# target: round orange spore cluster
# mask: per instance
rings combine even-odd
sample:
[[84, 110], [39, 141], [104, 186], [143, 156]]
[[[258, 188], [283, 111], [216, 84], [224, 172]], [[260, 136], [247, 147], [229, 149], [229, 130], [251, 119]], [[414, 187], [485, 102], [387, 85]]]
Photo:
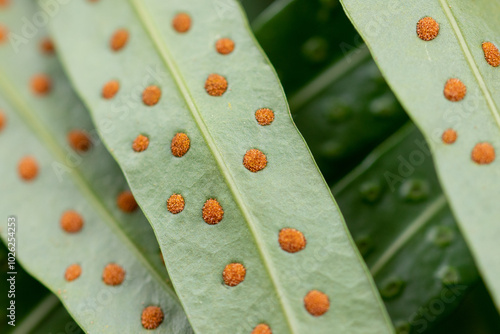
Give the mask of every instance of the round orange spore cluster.
[[205, 89], [209, 95], [214, 96], [221, 96], [226, 92], [228, 85], [228, 83], [226, 79], [222, 76], [218, 74], [210, 74], [207, 79], [205, 83]]
[[245, 154], [243, 160], [243, 165], [250, 171], [255, 173], [263, 169], [267, 166], [267, 160], [266, 155], [259, 150], [257, 149], [249, 149]]
[[33, 180], [38, 174], [38, 170], [39, 170], [37, 161], [32, 157], [30, 156], [26, 156], [21, 159], [18, 164], [18, 172], [20, 176], [23, 180], [28, 181]]
[[191, 19], [189, 15], [185, 13], [179, 13], [174, 17], [172, 21], [172, 25], [175, 30], [180, 33], [184, 33], [186, 32], [190, 29], [191, 25]]
[[66, 281], [72, 281], [78, 278], [81, 274], [82, 270], [80, 265], [76, 264], [71, 264], [73, 265], [68, 266], [65, 272], [65, 277]]
[[225, 55], [229, 54], [234, 50], [235, 44], [233, 40], [228, 38], [222, 38], [216, 41], [216, 48], [217, 52], [223, 55]]
[[81, 130], [73, 130], [68, 133], [67, 138], [70, 145], [75, 151], [81, 152], [85, 152], [89, 150], [92, 144], [90, 139], [86, 132], [85, 132]]
[[68, 233], [74, 233], [78, 232], [83, 228], [84, 222], [84, 221], [81, 215], [77, 212], [73, 210], [69, 210], [65, 212], [64, 212], [62, 216], [61, 215], [60, 224], [62, 229]]
[[102, 278], [105, 284], [113, 286], [120, 285], [123, 281], [125, 277], [126, 272], [125, 271], [121, 266], [114, 263], [110, 263], [104, 268]]
[[438, 36], [440, 27], [439, 26], [439, 25], [433, 18], [429, 17], [425, 17], [418, 21], [417, 26], [417, 34], [419, 38], [425, 41], [430, 41], [434, 39]]
[[0, 44], [1, 44], [7, 41], [8, 34], [8, 30], [5, 26], [1, 25], [0, 26]]
[[6, 7], [10, 4], [10, 0], [0, 0], [0, 7]]
[[128, 40], [129, 36], [129, 32], [125, 29], [119, 29], [115, 31], [110, 40], [110, 46], [113, 51], [118, 51], [122, 49], [126, 44]]
[[219, 202], [214, 199], [210, 199], [205, 202], [205, 203], [202, 210], [202, 216], [204, 220], [207, 224], [213, 225], [217, 224], [223, 219], [224, 213], [223, 209]]
[[171, 142], [171, 151], [173, 155], [177, 157], [181, 157], [185, 155], [189, 149], [190, 147], [190, 140], [188, 136], [184, 133], [177, 133], [173, 138]]
[[328, 311], [330, 304], [329, 299], [327, 295], [317, 290], [310, 290], [304, 298], [304, 305], [306, 309], [311, 315], [316, 316], [320, 316], [324, 314]]
[[442, 135], [442, 141], [447, 144], [452, 144], [456, 141], [458, 136], [456, 131], [452, 129], [448, 129], [444, 131]]
[[0, 131], [2, 131], [5, 126], [6, 122], [6, 117], [3, 111], [0, 110]]
[[135, 211], [138, 207], [138, 205], [131, 191], [127, 190], [120, 193], [117, 197], [117, 205], [121, 211], [125, 212], [126, 213], [131, 213]]
[[55, 49], [53, 41], [49, 38], [45, 38], [41, 41], [40, 45], [40, 49], [42, 52], [43, 53], [48, 55], [53, 54]]
[[265, 108], [260, 108], [262, 109], [258, 109], [255, 113], [255, 117], [258, 123], [263, 126], [269, 125], [274, 121], [275, 115], [274, 117], [274, 113], [271, 109]]
[[167, 210], [173, 214], [177, 214], [183, 211], [185, 206], [185, 201], [182, 195], [178, 194], [172, 194], [167, 201]]
[[460, 80], [456, 78], [452, 78], [447, 81], [445, 85], [444, 92], [444, 96], [450, 101], [454, 102], [461, 101], [465, 96], [467, 92], [467, 89], [464, 83]]
[[252, 330], [251, 334], [272, 334], [272, 330], [271, 329], [268, 325], [264, 324], [259, 324]]
[[48, 75], [42, 74], [37, 74], [32, 77], [31, 82], [31, 88], [34, 93], [38, 95], [45, 95], [49, 93], [51, 89], [52, 85], [51, 80]]
[[114, 97], [119, 90], [120, 86], [119, 82], [116, 80], [111, 80], [104, 85], [102, 89], [102, 97], [106, 99], [110, 99]]
[[500, 66], [500, 53], [498, 49], [493, 43], [489, 42], [483, 42], [482, 46], [484, 53], [485, 59], [490, 66], [496, 67]]
[[142, 97], [143, 103], [148, 106], [152, 106], [157, 104], [159, 101], [161, 97], [161, 91], [159, 87], [154, 85], [153, 85], [146, 87], [143, 92]]
[[225, 284], [232, 287], [236, 286], [242, 282], [244, 281], [246, 274], [246, 268], [240, 263], [231, 263], [226, 266], [222, 274], [223, 278]]
[[149, 144], [149, 138], [141, 134], [137, 136], [132, 145], [133, 150], [136, 152], [142, 152], [144, 151], [148, 148]]
[[144, 309], [142, 313], [141, 320], [142, 326], [146, 329], [154, 329], [158, 328], [163, 321], [164, 319], [164, 314], [160, 307], [156, 306], [149, 306]]
[[279, 233], [278, 240], [281, 248], [285, 251], [290, 253], [294, 253], [300, 251], [305, 248], [306, 244], [306, 240], [302, 232], [292, 228], [283, 228]]
[[472, 160], [477, 163], [482, 165], [483, 164], [489, 164], [493, 162], [495, 160], [496, 154], [494, 147], [489, 143], [485, 142], [481, 143], [478, 143], [474, 148], [471, 155]]

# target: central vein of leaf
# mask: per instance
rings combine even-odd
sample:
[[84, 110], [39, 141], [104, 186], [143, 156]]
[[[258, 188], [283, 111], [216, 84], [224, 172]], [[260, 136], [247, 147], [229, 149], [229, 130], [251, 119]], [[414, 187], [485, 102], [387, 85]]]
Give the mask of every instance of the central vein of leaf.
[[463, 51], [466, 59], [474, 75], [485, 98], [489, 108], [498, 126], [500, 127], [500, 112], [494, 101], [488, 88], [476, 64], [469, 48], [462, 33], [454, 16], [451, 10], [447, 0], [439, 0], [440, 4], [448, 19], [456, 36]]
[[265, 246], [261, 240], [264, 240], [257, 229], [257, 223], [252, 215], [249, 211], [237, 186], [232, 174], [208, 129], [201, 115], [198, 107], [188, 88], [186, 83], [161, 34], [154, 24], [154, 21], [146, 9], [142, 0], [130, 0], [141, 22], [151, 38], [160, 55], [177, 85], [179, 90], [207, 145], [212, 154], [225, 181], [253, 236], [264, 265], [268, 273], [272, 283], [276, 290], [278, 298], [286, 319], [291, 333], [295, 333], [297, 327], [295, 323], [295, 317], [291, 308], [291, 304], [284, 301], [285, 295], [279, 281]]
[[[143, 255], [134, 243], [121, 228], [117, 220], [107, 207], [103, 206], [103, 202], [77, 168], [72, 168], [69, 174], [71, 175], [73, 181], [87, 199], [115, 234], [128, 248], [137, 259], [158, 283], [173, 300], [178, 300], [177, 296], [171, 287], [149, 261]], [[4, 74], [0, 70], [0, 89], [4, 92], [4, 96], [8, 97], [14, 109], [23, 119], [26, 123], [45, 145], [57, 160], [63, 163], [66, 161], [66, 153], [59, 143], [51, 133], [38, 118], [36, 114], [14, 87]]]

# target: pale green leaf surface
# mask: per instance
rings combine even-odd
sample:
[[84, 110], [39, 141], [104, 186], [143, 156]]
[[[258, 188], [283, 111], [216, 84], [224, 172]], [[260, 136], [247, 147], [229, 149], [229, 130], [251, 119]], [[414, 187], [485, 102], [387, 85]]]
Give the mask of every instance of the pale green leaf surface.
[[[372, 1], [368, 6], [365, 0], [343, 0], [344, 8], [364, 38], [388, 82], [405, 108], [423, 132], [433, 151], [439, 177], [454, 213], [479, 267], [497, 305], [500, 305], [500, 263], [495, 254], [498, 246], [500, 207], [497, 200], [500, 187], [500, 94], [500, 70], [489, 65], [485, 60], [481, 45], [487, 40], [499, 47], [500, 2], [487, 0], [472, 1], [456, 0], [414, 1]], [[416, 23], [425, 16], [431, 16], [441, 25], [438, 38], [428, 42], [418, 39], [416, 32]], [[457, 102], [450, 102], [442, 95], [445, 84], [449, 78], [459, 78], [467, 87], [467, 94], [464, 100]], [[472, 161], [471, 153], [475, 145], [482, 142], [489, 142], [496, 151], [496, 160], [487, 165], [480, 165]], [[442, 144], [441, 135], [446, 128], [454, 128], [458, 134], [458, 141], [452, 145]]]
[[[7, 238], [7, 216], [14, 215], [18, 221], [16, 258], [28, 271], [58, 296], [78, 323], [88, 332], [138, 333], [146, 331], [140, 321], [143, 308], [151, 304], [161, 306], [165, 314], [165, 321], [159, 333], [190, 333], [191, 329], [179, 302], [168, 280], [154, 235], [148, 222], [139, 210], [131, 214], [121, 213], [116, 204], [116, 196], [128, 187], [118, 167], [98, 139], [86, 110], [73, 92], [55, 56], [40, 54], [40, 43], [47, 33], [39, 29], [31, 36], [23, 35], [24, 17], [29, 21], [39, 9], [34, 2], [14, 2], [0, 12], [0, 20], [10, 31], [10, 42], [24, 37], [21, 44], [4, 43], [0, 47], [0, 107], [6, 117], [6, 125], [0, 133], [1, 156], [2, 161], [0, 165], [2, 197], [0, 208], [3, 218], [0, 230], [3, 241]], [[83, 155], [76, 154], [68, 145], [66, 135], [72, 129], [82, 129], [93, 135], [93, 147]], [[60, 228], [60, 219], [65, 210], [75, 210], [83, 216], [85, 224], [80, 233], [68, 234]], [[122, 285], [113, 287], [102, 283], [103, 268], [112, 261], [120, 265], [126, 270], [126, 277]], [[18, 176], [17, 166], [20, 159], [28, 154], [38, 161], [39, 171], [37, 178], [27, 183]], [[52, 89], [47, 96], [37, 96], [31, 91], [30, 82], [32, 75], [44, 73], [52, 79]], [[75, 262], [82, 267], [82, 275], [74, 281], [68, 283], [64, 278], [65, 269]]]
[[[302, 139], [293, 125], [281, 87], [271, 67], [252, 37], [244, 17], [235, 1], [217, 1], [128, 1], [72, 2], [53, 20], [53, 31], [67, 69], [77, 89], [89, 108], [105, 142], [124, 170], [135, 196], [155, 229], [172, 281], [195, 330], [202, 333], [249, 333], [258, 323], [267, 323], [275, 333], [329, 333], [333, 331], [354, 333], [391, 332], [390, 323], [368, 272], [354, 247], [333, 199]], [[278, 245], [278, 232], [286, 226], [303, 231], [307, 241], [306, 249], [294, 254], [284, 252]], [[330, 310], [321, 317], [313, 317], [304, 309], [303, 298], [313, 288], [328, 294], [331, 303]], [[241, 262], [247, 268], [246, 279], [236, 287], [225, 286], [221, 277], [224, 267], [231, 262]], [[243, 154], [250, 148], [258, 148], [267, 155], [268, 166], [254, 175], [242, 165]], [[212, 227], [203, 221], [201, 213], [204, 201], [215, 197], [224, 209], [224, 220]], [[208, 96], [203, 84], [210, 73], [218, 73], [226, 77], [229, 83], [228, 91], [221, 97]], [[182, 159], [171, 155], [170, 142], [177, 132], [188, 133], [192, 147]], [[117, 28], [127, 28], [131, 37], [124, 49], [116, 53], [108, 48], [109, 39]], [[162, 88], [161, 101], [154, 107], [143, 106], [141, 99], [142, 90], [153, 83]], [[191, 31], [179, 35], [171, 28], [171, 20], [178, 12], [188, 12], [192, 19]], [[184, 211], [176, 215], [168, 213], [165, 201], [174, 193], [181, 193], [187, 203]], [[261, 107], [273, 108], [277, 119], [269, 126], [261, 128], [255, 120], [254, 112]], [[213, 46], [219, 37], [231, 37], [236, 43], [236, 50], [227, 57], [217, 54]], [[121, 89], [113, 101], [103, 100], [100, 95], [102, 85], [113, 78], [120, 81]], [[149, 135], [149, 148], [141, 153], [134, 152], [130, 146], [139, 133]]]

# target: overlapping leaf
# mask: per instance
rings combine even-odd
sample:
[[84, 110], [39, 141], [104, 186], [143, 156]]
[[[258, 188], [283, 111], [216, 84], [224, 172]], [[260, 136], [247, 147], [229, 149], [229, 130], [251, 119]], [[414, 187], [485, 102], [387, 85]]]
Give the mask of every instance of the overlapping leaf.
[[[71, 88], [50, 48], [44, 41], [47, 36], [44, 29], [34, 28], [38, 18], [45, 14], [34, 2], [12, 2], [0, 11], [0, 21], [9, 31], [7, 40], [0, 44], [0, 108], [5, 119], [0, 135], [2, 163], [0, 164], [2, 197], [0, 211], [5, 219], [0, 228], [2, 238], [5, 242], [8, 235], [6, 217], [11, 215], [17, 217], [17, 258], [29, 272], [56, 294], [81, 326], [88, 332], [136, 332], [146, 331], [141, 324], [141, 314], [146, 305], [159, 305], [165, 313], [165, 320], [159, 331], [165, 333], [191, 333], [191, 328], [168, 280], [154, 235], [147, 221], [139, 210], [129, 215], [117, 209], [116, 199], [119, 193], [128, 187], [118, 167], [95, 135], [89, 116]], [[71, 130], [84, 130], [93, 141], [92, 147], [84, 154], [75, 153], [66, 139]], [[83, 230], [75, 234], [66, 233], [60, 226], [61, 217], [66, 210], [75, 210], [84, 218]], [[107, 286], [102, 280], [103, 270], [108, 263], [116, 263], [126, 271], [125, 279], [120, 286]], [[18, 173], [18, 164], [24, 156], [31, 156], [38, 163], [38, 175], [30, 181], [23, 180]], [[48, 90], [38, 89], [43, 94], [34, 94], [32, 77], [42, 74], [51, 81]], [[78, 264], [82, 270], [80, 277], [71, 282], [65, 281], [65, 269], [72, 264]]]
[[[354, 239], [365, 259], [378, 286], [398, 333], [423, 332], [429, 329], [453, 310], [472, 285], [480, 281], [474, 262], [453, 218], [437, 180], [430, 152], [422, 136], [413, 125], [407, 125], [371, 153], [361, 165], [339, 183], [333, 190]], [[417, 166], [409, 164], [410, 154], [417, 155], [422, 158], [422, 163]], [[409, 167], [411, 174], [404, 178], [397, 178], [398, 169]]]
[[[123, 1], [73, 2], [65, 6], [53, 22], [53, 31], [67, 69], [77, 89], [88, 106], [106, 144], [124, 170], [135, 196], [155, 229], [174, 285], [195, 329], [202, 333], [225, 332], [249, 333], [258, 323], [266, 323], [275, 332], [290, 333], [346, 331], [352, 333], [376, 332], [381, 333], [392, 332], [384, 309], [359, 256], [354, 248], [338, 210], [302, 139], [293, 125], [280, 85], [271, 67], [253, 40], [237, 3], [233, 1], [212, 1]], [[303, 232], [308, 245], [301, 252], [290, 254], [279, 248], [278, 235], [282, 228], [293, 228]], [[304, 297], [310, 290], [319, 290], [328, 296], [331, 304], [328, 313], [315, 318], [304, 308]], [[244, 281], [235, 287], [226, 286], [221, 277], [225, 266], [235, 261], [247, 267]], [[267, 167], [256, 173], [249, 172], [241, 162], [248, 149], [260, 149], [267, 157]], [[223, 206], [223, 220], [214, 226], [206, 224], [202, 216], [203, 203], [213, 197]], [[221, 97], [209, 96], [203, 86], [211, 72], [224, 76], [230, 85]], [[189, 135], [191, 145], [184, 157], [173, 157], [170, 146], [173, 138], [179, 132]], [[155, 107], [145, 106], [141, 100], [143, 89], [153, 84], [161, 89], [161, 98]], [[127, 29], [130, 38], [124, 48], [116, 53], [109, 48], [109, 40], [118, 29]], [[172, 27], [173, 17], [182, 12], [189, 14], [192, 25], [187, 33], [177, 33]], [[166, 202], [173, 193], [182, 195], [185, 201], [184, 211], [174, 215], [167, 210]], [[232, 38], [236, 46], [231, 54], [223, 56], [215, 52], [215, 42], [222, 37]], [[101, 87], [111, 80], [118, 80], [121, 88], [113, 100], [106, 101], [101, 96]], [[276, 116], [272, 124], [262, 127], [254, 118], [258, 108], [271, 108]], [[134, 152], [131, 144], [139, 134], [149, 137], [149, 145], [144, 152]]]
[[296, 125], [303, 136], [326, 180], [330, 183], [335, 182], [353, 168], [373, 149], [403, 124], [407, 120], [407, 116], [388, 87], [370, 56], [367, 48], [346, 16], [338, 1], [281, 0], [276, 2], [258, 17], [253, 25], [256, 36], [277, 71], [289, 99], [290, 107]]
[[[486, 61], [482, 46], [487, 41], [499, 47], [500, 1], [483, 0], [474, 2], [459, 0], [411, 1], [402, 2], [372, 1], [369, 6], [365, 1], [342, 0], [345, 10], [366, 41], [383, 73], [400, 101], [423, 132], [433, 151], [439, 177], [454, 213], [496, 303], [500, 306], [500, 264], [495, 255], [498, 244], [500, 208], [496, 200], [500, 187], [500, 108], [500, 70]], [[439, 26], [439, 32], [436, 38], [426, 41], [419, 38], [416, 29], [417, 24], [423, 17], [431, 17]], [[444, 89], [448, 79], [458, 79], [466, 86], [467, 92], [462, 100], [454, 102], [445, 98]], [[446, 129], [453, 129], [459, 137], [453, 144], [445, 144], [441, 138]], [[498, 51], [493, 50], [486, 56], [499, 58]]]

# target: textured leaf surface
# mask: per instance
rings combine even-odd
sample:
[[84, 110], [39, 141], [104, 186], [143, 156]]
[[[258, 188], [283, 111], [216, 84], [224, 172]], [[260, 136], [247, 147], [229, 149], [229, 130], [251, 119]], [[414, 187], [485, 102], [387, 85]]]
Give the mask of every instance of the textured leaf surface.
[[[125, 1], [74, 2], [64, 7], [54, 21], [53, 30], [67, 68], [78, 90], [88, 106], [108, 147], [122, 167], [138, 201], [155, 229], [174, 285], [195, 329], [203, 333], [249, 333], [258, 323], [267, 323], [275, 333], [292, 333], [346, 331], [351, 333], [390, 332], [391, 328], [371, 279], [352, 243], [337, 208], [302, 139], [292, 123], [284, 96], [275, 74], [253, 39], [239, 7], [232, 1], [227, 1], [227, 10], [219, 11], [218, 1]], [[294, 254], [281, 250], [277, 235], [284, 228], [294, 228], [302, 232], [307, 240], [306, 248]], [[331, 304], [328, 313], [314, 318], [304, 307], [304, 296], [314, 288], [328, 295]], [[253, 174], [242, 165], [243, 156], [248, 149], [259, 149], [267, 155], [268, 165], [262, 170]], [[236, 261], [246, 267], [245, 281], [234, 287], [225, 286], [222, 276], [225, 266]], [[209, 96], [203, 86], [210, 73], [217, 73], [227, 78], [230, 88], [220, 97]], [[214, 197], [224, 209], [223, 220], [216, 225], [205, 224], [202, 214], [203, 203]], [[181, 158], [173, 156], [170, 147], [172, 139], [180, 131], [190, 137], [191, 148]], [[128, 43], [120, 52], [110, 51], [109, 40], [118, 28], [128, 29], [130, 36]], [[163, 91], [159, 103], [153, 107], [145, 106], [140, 98], [147, 85], [157, 85]], [[172, 29], [172, 20], [180, 12], [187, 12], [193, 21], [190, 30], [182, 34]], [[101, 87], [111, 79], [119, 80], [121, 88], [114, 100], [106, 101], [101, 96]], [[214, 43], [221, 37], [230, 37], [237, 46], [231, 54], [224, 56], [215, 52]], [[185, 198], [185, 210], [175, 215], [167, 210], [166, 202], [174, 192]], [[274, 109], [275, 119], [271, 125], [262, 127], [255, 121], [255, 111], [260, 108]], [[149, 147], [141, 153], [132, 150], [132, 142], [141, 133], [149, 137]]]
[[[471, 286], [480, 280], [473, 260], [456, 224], [439, 185], [429, 150], [421, 134], [413, 125], [407, 125], [371, 153], [361, 165], [334, 187], [334, 193], [353, 237], [365, 259], [378, 286], [389, 313], [399, 333], [407, 333], [410, 329], [416, 333], [421, 333], [429, 329], [453, 310]], [[398, 170], [410, 166], [411, 175], [404, 178], [397, 178]], [[420, 164], [411, 166], [408, 162], [416, 157]]]
[[330, 184], [337, 181], [360, 162], [367, 154], [398, 128], [407, 120], [407, 116], [388, 87], [370, 56], [367, 48], [346, 16], [338, 1], [282, 0], [274, 3], [254, 22], [253, 27], [257, 38], [276, 69], [289, 99], [290, 106], [294, 121], [303, 136], [326, 180]]
[[[423, 164], [414, 167], [413, 175], [404, 183], [422, 181], [433, 189], [424, 190], [423, 197], [415, 202], [408, 201], [400, 194], [401, 180], [390, 189], [384, 174], [398, 173], [399, 155], [403, 157], [416, 149], [421, 151], [415, 142], [424, 144], [424, 140], [415, 128], [408, 126], [371, 153], [364, 163], [335, 187], [335, 195], [352, 234], [370, 267], [375, 268], [375, 279], [381, 290], [394, 278], [398, 277], [406, 282], [398, 296], [385, 300], [390, 316], [401, 334], [412, 325], [414, 331], [424, 332], [451, 312], [466, 293], [468, 288], [479, 279], [474, 264], [445, 202], [435, 199], [442, 195], [431, 159], [426, 152]], [[324, 3], [305, 0], [275, 2], [254, 24], [256, 36], [277, 69], [286, 91], [286, 83], [307, 79], [311, 72], [320, 73], [314, 80], [298, 89], [290, 100], [294, 121], [304, 137], [324, 175], [336, 178], [352, 159], [347, 159], [350, 155], [366, 151], [404, 122], [404, 113], [369, 55], [364, 55], [367, 46], [354, 45], [354, 29], [350, 22], [340, 20], [335, 13], [343, 10], [339, 6], [328, 6]], [[332, 64], [325, 66], [326, 60], [320, 66], [300, 51], [308, 40], [317, 40], [318, 35], [323, 38], [328, 51], [325, 55]], [[460, 278], [459, 286], [448, 287], [441, 283], [442, 270], [449, 267], [457, 268]], [[437, 246], [432, 240], [442, 235], [451, 239], [450, 245]], [[331, 36], [331, 26], [343, 33], [343, 37], [336, 39]], [[296, 57], [288, 57], [279, 51], [290, 47]], [[308, 70], [303, 72], [293, 71], [295, 67]], [[317, 66], [318, 72], [314, 72], [312, 64]], [[389, 254], [380, 262], [383, 254]], [[428, 214], [422, 214], [429, 207]], [[301, 25], [292, 24], [299, 21]]]
[[[500, 108], [500, 70], [487, 63], [482, 47], [482, 42], [490, 42], [499, 47], [500, 1], [481, 0], [473, 2], [460, 0], [412, 1], [401, 2], [373, 1], [368, 7], [365, 1], [353, 0], [343, 0], [344, 8], [366, 41], [383, 73], [401, 102], [423, 132], [434, 154], [438, 174], [455, 215], [479, 267], [497, 305], [500, 305], [500, 264], [494, 251], [498, 246], [500, 207], [497, 199], [500, 187]], [[416, 26], [418, 21], [427, 16], [432, 17], [440, 26], [439, 33], [435, 39], [428, 41], [421, 40], [417, 35]], [[468, 88], [464, 100], [453, 102], [444, 97], [444, 85], [452, 78], [457, 78]], [[478, 143], [486, 143], [490, 149], [482, 158], [492, 158], [491, 148], [496, 151], [496, 157], [487, 164], [477, 164], [472, 158], [474, 149]], [[458, 138], [454, 144], [445, 144], [441, 139], [443, 132], [450, 128], [456, 131]]]
[[[169, 333], [191, 333], [188, 322], [168, 280], [151, 227], [138, 209], [130, 215], [120, 211], [116, 204], [116, 196], [128, 187], [119, 168], [96, 137], [88, 114], [73, 92], [54, 55], [41, 53], [40, 44], [47, 36], [41, 29], [29, 36], [24, 35], [25, 18], [31, 18], [40, 11], [34, 2], [13, 2], [0, 12], [2, 24], [8, 28], [10, 41], [0, 45], [0, 105], [5, 121], [0, 137], [2, 162], [0, 166], [2, 197], [0, 204], [3, 220], [0, 230], [3, 241], [7, 238], [6, 220], [8, 215], [15, 215], [18, 221], [17, 242], [17, 258], [27, 271], [42, 282], [57, 295], [82, 327], [89, 332], [145, 332], [140, 320], [143, 307], [152, 304], [161, 306], [166, 316], [160, 332]], [[68, 132], [77, 129], [86, 131], [93, 141], [93, 146], [86, 153], [78, 154], [70, 148], [67, 139]], [[75, 210], [83, 217], [84, 225], [80, 232], [69, 234], [61, 229], [60, 220], [66, 210]], [[126, 272], [125, 279], [120, 286], [108, 286], [102, 281], [103, 269], [111, 262], [119, 264]], [[31, 156], [37, 161], [39, 168], [37, 177], [30, 181], [23, 181], [18, 173], [18, 164], [24, 156]], [[51, 80], [51, 89], [44, 95], [34, 95], [30, 82], [35, 74], [46, 74]], [[66, 267], [76, 263], [82, 268], [81, 276], [72, 282], [65, 281]], [[14, 44], [22, 38], [23, 43]]]

